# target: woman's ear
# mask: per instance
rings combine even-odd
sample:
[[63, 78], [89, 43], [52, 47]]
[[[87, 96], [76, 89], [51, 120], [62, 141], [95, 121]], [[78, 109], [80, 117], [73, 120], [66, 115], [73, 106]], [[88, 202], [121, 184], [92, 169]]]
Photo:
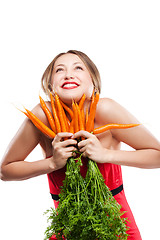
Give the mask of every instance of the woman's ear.
[[97, 95], [95, 94], [100, 92], [99, 91], [97, 87], [95, 85], [94, 87], [94, 95]]

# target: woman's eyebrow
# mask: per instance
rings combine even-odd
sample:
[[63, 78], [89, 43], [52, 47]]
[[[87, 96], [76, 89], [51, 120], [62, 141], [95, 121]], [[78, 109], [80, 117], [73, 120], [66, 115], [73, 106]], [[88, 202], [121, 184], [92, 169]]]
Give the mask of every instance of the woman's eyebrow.
[[[55, 68], [59, 66], [64, 66], [66, 65], [62, 63], [57, 65], [56, 64]], [[73, 63], [73, 65], [79, 64], [83, 64], [80, 62], [77, 62]]]
[[73, 65], [79, 64], [83, 64], [80, 62], [75, 62]]
[[66, 66], [63, 64], [59, 64], [54, 67], [62, 66]]

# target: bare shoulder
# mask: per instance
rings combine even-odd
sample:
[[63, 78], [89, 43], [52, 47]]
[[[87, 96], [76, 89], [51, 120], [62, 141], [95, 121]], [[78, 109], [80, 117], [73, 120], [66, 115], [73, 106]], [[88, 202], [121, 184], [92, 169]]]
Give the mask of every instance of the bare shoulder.
[[129, 122], [130, 123], [137, 123], [137, 119], [124, 107], [118, 103], [114, 100], [109, 98], [100, 98], [99, 102], [97, 106], [96, 116], [96, 120], [99, 121], [103, 122], [104, 124], [111, 123], [124, 123], [124, 124]]
[[112, 115], [115, 110], [116, 112], [117, 104], [113, 99], [107, 98], [100, 98], [97, 106], [96, 113], [96, 120], [101, 121], [103, 122], [104, 120], [107, 124], [110, 120], [111, 116]]
[[107, 98], [100, 98], [98, 104], [97, 109], [98, 113], [102, 113], [101, 112], [103, 113], [103, 111], [107, 112], [111, 110], [112, 108], [116, 103], [113, 99]]

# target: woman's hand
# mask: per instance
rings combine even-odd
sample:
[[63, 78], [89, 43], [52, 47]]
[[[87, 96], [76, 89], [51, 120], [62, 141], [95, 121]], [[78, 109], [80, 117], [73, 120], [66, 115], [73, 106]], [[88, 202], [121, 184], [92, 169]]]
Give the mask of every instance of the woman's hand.
[[107, 152], [108, 150], [104, 148], [96, 136], [86, 131], [80, 131], [76, 133], [71, 137], [72, 139], [77, 139], [81, 137], [83, 137], [86, 139], [81, 141], [78, 143], [78, 150], [83, 153], [83, 156], [92, 159], [92, 160], [100, 163], [104, 163], [106, 158]]
[[[67, 159], [73, 155], [73, 151], [77, 150], [76, 146], [77, 142], [75, 139], [71, 139], [72, 133], [64, 132], [60, 132], [62, 133], [58, 133], [52, 142], [53, 152], [53, 157], [51, 158], [50, 165], [54, 170], [57, 170], [64, 167], [66, 165]], [[68, 138], [67, 140], [63, 140], [66, 138]]]

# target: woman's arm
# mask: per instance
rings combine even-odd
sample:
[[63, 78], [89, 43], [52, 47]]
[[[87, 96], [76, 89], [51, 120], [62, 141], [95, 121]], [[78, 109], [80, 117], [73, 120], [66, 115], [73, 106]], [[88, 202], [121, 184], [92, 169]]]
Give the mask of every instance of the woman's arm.
[[50, 171], [48, 163], [49, 159], [39, 160], [41, 161], [30, 162], [24, 161], [26, 158], [30, 153], [37, 145], [40, 142], [41, 134], [35, 127], [29, 119], [26, 119], [12, 140], [7, 149], [3, 157], [1, 164], [0, 178], [3, 180], [22, 180], [37, 176], [46, 173]]
[[[112, 136], [118, 142], [123, 142], [135, 149], [137, 151], [132, 151], [112, 150], [104, 148], [97, 138], [97, 137], [90, 134], [86, 132], [82, 132], [74, 135], [74, 137], [78, 137], [82, 135], [87, 138], [84, 142], [79, 143], [79, 146], [84, 155], [89, 157], [94, 160], [102, 163], [106, 162], [115, 164], [135, 167], [146, 168], [160, 168], [160, 144], [156, 138], [142, 125], [139, 126], [134, 128], [126, 129], [117, 129], [111, 130]], [[108, 123], [120, 123], [124, 124], [133, 123], [139, 123], [135, 117], [131, 115], [128, 111], [118, 104], [112, 100], [108, 99], [102, 99], [99, 104], [97, 110], [96, 116], [96, 120], [102, 125]]]
[[116, 151], [111, 150], [107, 151], [106, 154], [106, 159], [103, 161], [107, 161], [108, 163], [112, 163], [114, 164], [128, 166], [141, 168], [150, 169], [156, 168], [160, 168], [160, 150], [150, 149], [141, 149], [143, 150], [130, 151], [114, 150]]
[[[160, 144], [158, 140], [142, 125], [139, 126], [131, 129], [121, 130], [123, 129], [115, 130], [111, 130], [112, 134], [113, 137], [119, 141], [123, 142], [135, 149], [137, 151], [113, 151], [111, 150], [108, 154], [109, 162], [122, 165], [129, 166], [144, 168], [159, 168], [160, 166]], [[114, 121], [120, 123], [139, 123], [135, 117], [133, 116], [125, 109], [117, 103], [112, 100], [110, 100], [110, 112], [108, 115], [109, 117], [109, 121]]]
[[[52, 172], [64, 167], [67, 161], [68, 157], [72, 156], [72, 151], [74, 151], [75, 147], [70, 145], [78, 144], [76, 140], [70, 139], [63, 141], [64, 138], [69, 138], [73, 135], [70, 133], [61, 133], [57, 134], [54, 140], [50, 142], [50, 146], [46, 146], [46, 149], [44, 149], [46, 156], [49, 155], [47, 148], [50, 149], [49, 154], [53, 156], [40, 160], [31, 162], [24, 161], [26, 158], [39, 143], [46, 138], [32, 123], [29, 119], [26, 119], [13, 139], [10, 144], [2, 160], [0, 171], [0, 179], [7, 181], [23, 180]], [[47, 125], [47, 119], [38, 104], [33, 111], [36, 116]], [[47, 144], [47, 140], [45, 144]]]

